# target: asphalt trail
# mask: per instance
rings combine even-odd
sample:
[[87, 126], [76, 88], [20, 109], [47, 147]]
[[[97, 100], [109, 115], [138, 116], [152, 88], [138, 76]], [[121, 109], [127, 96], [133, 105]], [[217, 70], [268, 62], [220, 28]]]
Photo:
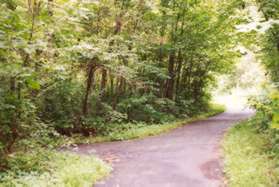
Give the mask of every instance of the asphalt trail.
[[204, 120], [191, 123], [168, 133], [157, 136], [136, 140], [117, 142], [102, 143], [89, 145], [81, 145], [74, 150], [79, 153], [90, 154], [95, 154], [112, 163], [114, 169], [111, 175], [103, 181], [95, 185], [98, 187], [216, 187], [225, 186], [223, 180], [223, 172], [221, 151], [220, 143], [227, 129], [238, 122], [252, 116], [251, 112], [242, 111], [231, 113], [227, 112]]

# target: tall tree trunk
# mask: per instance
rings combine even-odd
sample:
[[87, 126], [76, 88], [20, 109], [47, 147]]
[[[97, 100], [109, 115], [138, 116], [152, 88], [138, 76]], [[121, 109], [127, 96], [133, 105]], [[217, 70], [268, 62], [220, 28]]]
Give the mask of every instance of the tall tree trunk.
[[101, 94], [100, 95], [102, 101], [104, 98], [105, 93], [106, 91], [107, 77], [107, 70], [106, 69], [102, 69], [102, 73], [101, 86]]
[[120, 91], [119, 90], [121, 83], [121, 78], [117, 78], [116, 80], [115, 89], [115, 94], [113, 100], [112, 107], [115, 111], [116, 107], [117, 103], [118, 103], [118, 99]]
[[96, 65], [93, 61], [93, 63], [88, 64], [87, 69], [87, 74], [86, 87], [85, 94], [82, 107], [82, 114], [84, 117], [87, 116], [88, 112], [88, 108], [89, 102], [88, 103], [89, 95], [90, 95], [92, 86], [94, 82], [94, 74], [96, 70]]
[[[169, 56], [168, 71], [168, 76], [170, 77], [167, 81], [166, 88], [166, 92], [165, 94], [166, 98], [170, 99], [172, 100], [174, 96], [174, 89], [176, 72], [175, 71], [175, 57], [176, 53], [175, 49], [172, 49]], [[179, 25], [179, 22], [181, 17], [181, 13], [179, 11], [176, 16], [176, 22], [172, 25], [171, 38], [171, 43], [173, 47], [175, 47], [176, 39], [177, 41], [177, 36], [176, 36]], [[179, 5], [175, 3], [173, 5], [174, 7], [172, 8], [174, 8]]]
[[114, 77], [111, 73], [110, 75], [110, 96], [113, 96], [114, 94]]
[[166, 83], [166, 88], [165, 97], [169, 99], [173, 99], [174, 86], [175, 80], [175, 73], [174, 69], [175, 61], [175, 51], [171, 51], [171, 52], [169, 56], [168, 72], [169, 78]]
[[179, 51], [178, 58], [178, 63], [176, 71], [177, 78], [176, 81], [176, 87], [175, 92], [176, 92], [175, 96], [177, 99], [177, 95], [179, 95], [180, 89], [180, 82], [181, 74], [182, 64], [182, 60], [181, 51]]
[[[119, 78], [117, 78], [115, 86], [116, 90], [115, 88], [115, 93], [112, 104], [112, 108], [115, 109], [118, 102], [118, 98], [120, 93], [122, 83], [122, 79], [124, 78], [121, 77]], [[122, 8], [124, 7], [121, 7], [121, 11], [120, 11], [119, 15], [116, 16], [115, 20], [114, 35], [116, 35], [120, 33], [122, 29]]]

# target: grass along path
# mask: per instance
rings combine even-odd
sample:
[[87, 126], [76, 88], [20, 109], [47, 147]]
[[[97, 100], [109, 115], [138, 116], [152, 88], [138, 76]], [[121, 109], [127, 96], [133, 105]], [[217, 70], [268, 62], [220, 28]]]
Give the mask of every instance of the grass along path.
[[[95, 183], [109, 174], [111, 170], [110, 166], [101, 160], [91, 155], [79, 155], [71, 153], [59, 152], [54, 151], [42, 150], [41, 153], [32, 154], [32, 152], [24, 154], [21, 161], [17, 159], [16, 160], [18, 163], [18, 167], [28, 166], [28, 163], [33, 164], [33, 171], [28, 171], [22, 172], [23, 168], [14, 168], [0, 178], [0, 186], [3, 187], [70, 187], [92, 187], [92, 183]], [[33, 160], [38, 161], [36, 167]]]
[[231, 187], [273, 187], [278, 186], [279, 176], [279, 170], [275, 171], [276, 161], [269, 153], [270, 143], [268, 139], [265, 135], [257, 133], [255, 129], [250, 125], [248, 121], [241, 123], [230, 130], [225, 137], [223, 145], [225, 157], [225, 171], [227, 178], [228, 185]]

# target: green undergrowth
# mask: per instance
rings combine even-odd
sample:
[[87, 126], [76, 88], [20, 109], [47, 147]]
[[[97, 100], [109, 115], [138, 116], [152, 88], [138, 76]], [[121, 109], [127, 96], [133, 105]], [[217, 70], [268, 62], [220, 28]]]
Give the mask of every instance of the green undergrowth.
[[223, 145], [225, 156], [225, 171], [227, 178], [229, 187], [274, 187], [279, 185], [279, 167], [278, 169], [279, 160], [274, 155], [271, 150], [271, 144], [270, 139], [267, 134], [263, 133], [259, 133], [253, 125], [252, 119], [241, 123], [230, 130], [227, 134], [224, 141]]
[[216, 115], [225, 111], [225, 107], [222, 105], [212, 104], [210, 108], [207, 111], [189, 118], [179, 119], [172, 122], [167, 122], [159, 124], [136, 123], [116, 124], [106, 124], [107, 132], [103, 135], [87, 137], [81, 136], [75, 136], [66, 140], [67, 144], [71, 144], [92, 143], [112, 141], [118, 141], [125, 140], [142, 138], [157, 135], [163, 133], [168, 132], [173, 129], [177, 128], [191, 122], [198, 120], [206, 119], [208, 117]]
[[0, 175], [0, 187], [53, 187], [55, 186], [60, 187], [90, 187], [97, 181], [108, 175], [111, 169], [108, 165], [99, 159], [93, 156], [81, 155], [71, 153], [42, 150], [26, 153], [16, 153], [15, 155], [11, 155], [10, 162], [14, 162], [10, 170], [6, 173]]

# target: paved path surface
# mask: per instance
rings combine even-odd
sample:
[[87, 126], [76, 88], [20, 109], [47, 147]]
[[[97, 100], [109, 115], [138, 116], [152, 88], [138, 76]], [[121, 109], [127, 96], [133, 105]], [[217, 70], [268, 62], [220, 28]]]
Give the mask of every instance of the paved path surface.
[[98, 187], [216, 187], [225, 186], [223, 183], [222, 160], [220, 154], [220, 142], [226, 130], [238, 121], [248, 118], [252, 114], [247, 112], [241, 112], [237, 113], [224, 113], [206, 120], [195, 122], [161, 135], [138, 140], [118, 142], [104, 143], [89, 145], [80, 145], [75, 151], [88, 154], [96, 154], [106, 160], [111, 161], [114, 169], [110, 177], [96, 185]]

